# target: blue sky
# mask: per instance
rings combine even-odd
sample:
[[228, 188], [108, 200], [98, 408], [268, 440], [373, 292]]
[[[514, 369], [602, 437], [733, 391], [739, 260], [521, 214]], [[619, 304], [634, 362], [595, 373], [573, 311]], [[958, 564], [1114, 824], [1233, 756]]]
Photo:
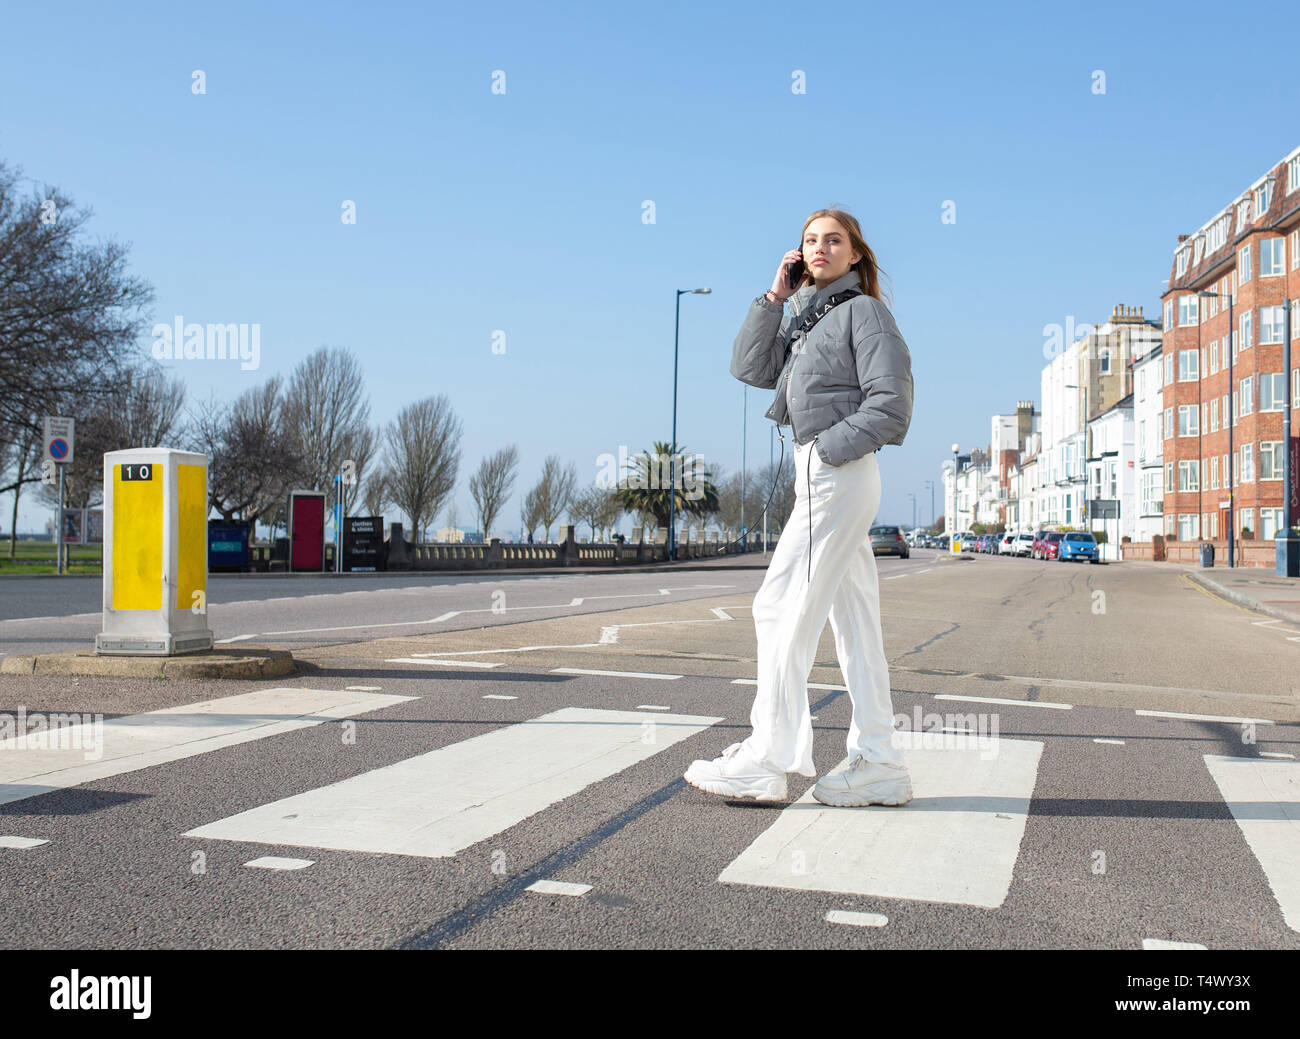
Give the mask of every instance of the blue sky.
[[[521, 472], [504, 523], [518, 525], [519, 502], [551, 452], [575, 463], [581, 484], [595, 479], [601, 453], [637, 452], [671, 436], [674, 290], [708, 286], [713, 294], [682, 297], [678, 441], [731, 472], [741, 466], [742, 414], [747, 414], [749, 467], [767, 463], [772, 391], [745, 390], [728, 372], [732, 342], [746, 311], [813, 210], [840, 203], [858, 218], [889, 280], [895, 316], [912, 354], [916, 404], [905, 446], [882, 449], [882, 522], [912, 522], [911, 491], [922, 523], [950, 445], [987, 446], [991, 415], [1038, 396], [1045, 325], [1104, 321], [1115, 303], [1139, 304], [1154, 318], [1178, 233], [1191, 232], [1297, 144], [1300, 80], [1260, 44], [1226, 54], [1222, 9], [1209, 4], [969, 5], [606, 4], [346, 5], [318, 3], [8, 7], [0, 34], [0, 157], [94, 209], [93, 232], [131, 243], [131, 269], [156, 287], [155, 320], [261, 324], [260, 369], [213, 361], [177, 361], [193, 400], [233, 396], [326, 345], [349, 347], [365, 362], [373, 419], [386, 423], [411, 400], [445, 392], [464, 426], [457, 518], [470, 522], [469, 476], [484, 455], [517, 442]], [[42, 525], [48, 509], [24, 504], [19, 529]], [[343, 200], [356, 202], [356, 224], [341, 222]], [[205, 73], [206, 94], [191, 92], [193, 70]], [[505, 71], [505, 94], [492, 93], [493, 70]], [[806, 76], [806, 94], [790, 90], [796, 69]], [[496, 329], [506, 332], [505, 353], [491, 350]], [[1094, 69], [1105, 73], [1105, 94], [1093, 93]], [[644, 200], [655, 203], [655, 223], [642, 222]], [[955, 223], [940, 220], [946, 200], [955, 203]]]

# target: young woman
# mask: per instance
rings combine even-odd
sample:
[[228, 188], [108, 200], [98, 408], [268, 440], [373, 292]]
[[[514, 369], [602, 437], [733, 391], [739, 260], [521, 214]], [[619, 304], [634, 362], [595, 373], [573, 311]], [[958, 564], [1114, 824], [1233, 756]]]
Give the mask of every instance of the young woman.
[[[815, 777], [807, 680], [828, 616], [853, 709], [847, 740], [850, 767], [818, 781], [813, 796], [826, 805], [905, 804], [913, 795], [901, 750], [892, 744], [893, 712], [881, 629], [877, 572], [869, 534], [882, 497], [876, 451], [886, 444], [901, 444], [911, 421], [913, 388], [909, 350], [880, 294], [876, 259], [853, 216], [838, 209], [822, 209], [805, 221], [801, 248], [784, 254], [770, 290], [753, 301], [733, 347], [731, 374], [746, 384], [779, 391], [766, 417], [791, 426], [796, 474], [796, 508], [782, 531], [753, 608], [758, 650], [757, 693], [751, 712], [752, 734], [712, 761], [696, 760], [684, 775], [693, 786], [720, 796], [773, 801], [787, 798], [786, 772]], [[806, 266], [797, 286], [788, 281], [789, 266], [802, 259]], [[793, 300], [792, 315], [782, 322], [783, 303]]]

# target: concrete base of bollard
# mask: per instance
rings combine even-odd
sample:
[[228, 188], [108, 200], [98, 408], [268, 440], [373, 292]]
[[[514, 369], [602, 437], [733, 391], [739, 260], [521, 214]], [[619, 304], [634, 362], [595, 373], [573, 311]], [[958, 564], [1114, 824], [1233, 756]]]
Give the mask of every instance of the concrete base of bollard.
[[170, 679], [205, 679], [222, 678], [267, 679], [294, 673], [296, 666], [290, 651], [246, 645], [229, 648], [225, 647], [173, 657], [147, 656], [103, 656], [90, 650], [31, 655], [12, 655], [0, 660], [0, 674], [140, 677]]

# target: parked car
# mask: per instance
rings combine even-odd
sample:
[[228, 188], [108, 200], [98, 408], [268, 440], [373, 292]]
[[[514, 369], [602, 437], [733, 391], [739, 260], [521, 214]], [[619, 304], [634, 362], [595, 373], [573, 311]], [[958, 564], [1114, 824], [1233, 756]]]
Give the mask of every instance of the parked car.
[[1058, 560], [1063, 561], [1071, 561], [1082, 558], [1087, 558], [1090, 562], [1096, 564], [1099, 560], [1099, 547], [1093, 534], [1081, 531], [1073, 531], [1065, 533], [1059, 544], [1059, 551]]
[[869, 538], [874, 555], [887, 554], [894, 554], [905, 560], [910, 557], [909, 547], [898, 526], [873, 526], [869, 532]]
[[1059, 546], [1064, 534], [1058, 531], [1044, 531], [1039, 541], [1037, 558], [1045, 560], [1057, 559], [1059, 555]]
[[958, 535], [962, 551], [969, 551], [973, 552], [975, 549], [977, 538], [974, 532], [962, 532], [959, 536]]
[[1014, 554], [1015, 544], [1015, 534], [1008, 532], [1001, 536], [998, 547], [999, 554]]
[[1043, 539], [1047, 531], [1042, 528], [1034, 532], [1034, 539], [1031, 550], [1031, 558], [1039, 558], [1039, 554], [1041, 549]]
[[1031, 532], [1022, 532], [1016, 536], [1013, 550], [1013, 554], [1017, 556], [1024, 556], [1029, 557], [1032, 551], [1033, 535]]

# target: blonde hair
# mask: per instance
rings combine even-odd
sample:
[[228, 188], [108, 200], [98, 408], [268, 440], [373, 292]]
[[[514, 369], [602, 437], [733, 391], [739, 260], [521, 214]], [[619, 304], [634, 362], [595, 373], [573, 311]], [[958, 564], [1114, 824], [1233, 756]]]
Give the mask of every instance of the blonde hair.
[[[848, 234], [852, 250], [861, 253], [861, 259], [850, 268], [858, 271], [862, 292], [889, 304], [888, 296], [882, 294], [879, 277], [882, 272], [871, 249], [864, 239], [858, 221], [842, 208], [823, 208], [811, 214], [804, 223], [800, 238], [801, 249], [808, 226], [817, 218], [828, 217], [838, 222]], [[806, 267], [804, 275], [796, 289], [812, 282], [811, 273]]]

